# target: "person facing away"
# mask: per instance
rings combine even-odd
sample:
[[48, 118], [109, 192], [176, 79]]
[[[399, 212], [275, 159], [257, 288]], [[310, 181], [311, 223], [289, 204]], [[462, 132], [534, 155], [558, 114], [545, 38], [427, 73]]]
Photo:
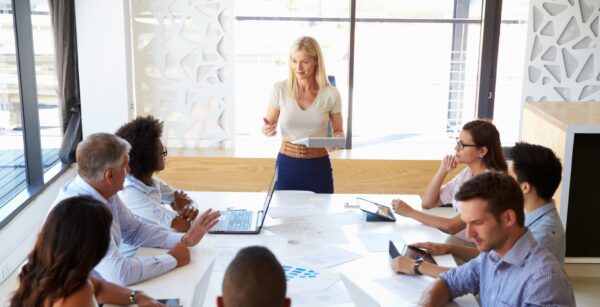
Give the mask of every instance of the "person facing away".
[[[559, 160], [551, 149], [541, 146], [521, 142], [514, 145], [509, 152], [513, 162], [509, 165], [508, 174], [515, 179], [520, 186], [524, 198], [525, 220], [524, 224], [538, 243], [549, 251], [558, 261], [562, 267], [564, 263], [565, 251], [565, 231], [552, 198], [561, 180], [562, 167]], [[454, 244], [425, 242], [410, 245], [422, 249], [431, 254], [438, 255], [450, 253], [464, 259], [476, 257], [479, 253], [478, 249]], [[395, 272], [407, 274], [416, 274], [414, 267], [415, 260], [405, 256], [399, 256], [393, 260], [392, 267]], [[437, 277], [443, 272], [450, 269], [424, 262], [417, 266], [419, 272], [428, 276]]]
[[285, 274], [281, 265], [274, 255], [267, 248], [258, 246], [252, 246], [241, 249], [229, 265], [225, 273], [222, 285], [222, 296], [217, 297], [217, 307], [287, 307], [291, 306], [291, 300], [286, 297], [286, 279]]
[[[455, 155], [446, 156], [442, 161], [439, 168], [427, 186], [423, 196], [422, 207], [428, 209], [451, 203], [457, 213], [461, 212], [461, 203], [455, 200], [454, 196], [463, 184], [475, 176], [487, 171], [507, 171], [507, 167], [500, 141], [499, 132], [492, 123], [482, 120], [475, 120], [465, 124], [456, 140]], [[453, 218], [446, 218], [428, 214], [421, 211], [415, 210], [403, 201], [396, 198], [392, 203], [394, 211], [399, 215], [414, 219], [426, 225], [437, 228], [446, 233], [455, 235], [467, 244], [466, 237], [463, 232], [465, 225], [458, 214]], [[460, 173], [447, 183], [443, 184], [445, 178], [459, 164], [466, 164], [466, 167]]]
[[[121, 285], [130, 285], [165, 273], [175, 268], [188, 264], [190, 260], [190, 255], [188, 247], [196, 245], [211, 227], [215, 225], [220, 212], [209, 209], [197, 217], [186, 233], [175, 233], [159, 225], [146, 223], [135, 216], [123, 203], [117, 194], [122, 188], [128, 169], [130, 144], [120, 137], [106, 133], [97, 133], [88, 136], [77, 145], [76, 156], [78, 167], [78, 174], [74, 179], [63, 186], [59, 192], [55, 204], [66, 198], [81, 195], [89, 195], [105, 204], [112, 213], [111, 238], [108, 251], [104, 257], [94, 269], [105, 280]], [[171, 249], [165, 254], [156, 256], [142, 256], [128, 257], [124, 256], [118, 248], [123, 243], [135, 246], [142, 246]]]
[[531, 233], [524, 225], [524, 215], [523, 194], [518, 183], [507, 174], [499, 172], [485, 172], [464, 183], [455, 197], [462, 202], [461, 218], [465, 222], [467, 236], [473, 241], [480, 252], [479, 256], [460, 266], [443, 273], [422, 294], [420, 304], [426, 306], [443, 306], [453, 299], [466, 294], [480, 294], [482, 306], [539, 306], [543, 305], [562, 306], [576, 306], [571, 284], [555, 257], [538, 243], [534, 239]]
[[97, 302], [124, 305], [135, 303], [139, 306], [163, 306], [142, 292], [131, 290], [90, 276], [90, 272], [93, 268], [103, 257], [109, 247], [112, 218], [111, 213], [105, 205], [89, 196], [78, 196], [64, 199], [51, 210], [38, 236], [36, 243], [18, 277], [19, 281], [18, 289], [12, 294], [9, 305], [28, 307], [40, 306], [49, 307], [94, 307], [99, 306]]
[[[118, 193], [126, 206], [136, 215], [146, 222], [158, 224], [164, 227], [173, 229], [179, 232], [187, 231], [198, 214], [198, 210], [191, 205], [192, 201], [184, 191], [177, 191], [160, 179], [154, 176], [155, 172], [164, 170], [167, 151], [161, 140], [163, 129], [163, 122], [151, 116], [144, 117], [140, 116], [119, 128], [115, 134], [124, 139], [132, 146], [129, 155], [129, 174], [125, 177], [124, 188]], [[169, 205], [173, 210], [167, 209]]]
[[276, 165], [279, 171], [278, 181], [276, 185], [276, 190], [306, 190], [318, 193], [333, 193], [334, 189], [331, 163], [327, 151], [333, 151], [337, 148], [308, 148], [303, 145], [295, 145], [290, 142], [300, 139], [310, 137], [327, 137], [329, 124], [332, 128], [332, 133], [334, 137], [344, 138], [341, 97], [337, 89], [330, 85], [325, 68], [325, 63], [321, 49], [317, 41], [311, 37], [304, 36], [296, 40], [290, 49], [289, 56], [289, 76], [287, 80], [275, 83], [270, 97], [266, 115], [263, 119], [262, 134], [271, 137], [277, 135], [277, 125], [279, 124], [282, 136], [282, 142], [276, 161]]

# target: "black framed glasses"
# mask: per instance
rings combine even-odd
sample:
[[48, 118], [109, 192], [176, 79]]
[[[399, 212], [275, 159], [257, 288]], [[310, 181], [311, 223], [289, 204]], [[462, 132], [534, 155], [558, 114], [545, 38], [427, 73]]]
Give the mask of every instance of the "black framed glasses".
[[164, 146], [161, 152], [161, 155], [164, 157], [166, 157], [168, 154], [167, 148], [165, 147]]
[[463, 143], [457, 136], [456, 141], [456, 143], [460, 150], [464, 150], [465, 147], [477, 147], [480, 145], [474, 144], [467, 144]]

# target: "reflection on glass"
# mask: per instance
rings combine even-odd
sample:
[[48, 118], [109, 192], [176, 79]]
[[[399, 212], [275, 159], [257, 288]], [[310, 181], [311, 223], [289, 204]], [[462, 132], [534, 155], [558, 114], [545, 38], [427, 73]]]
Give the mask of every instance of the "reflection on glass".
[[15, 41], [12, 10], [12, 5], [10, 0], [0, 0], [0, 207], [13, 197], [26, 186], [23, 139], [22, 132], [21, 109], [15, 50]]
[[58, 92], [58, 88], [55, 61], [55, 50], [52, 29], [47, 0], [30, 0], [31, 10], [31, 18], [35, 60], [39, 119], [40, 123], [40, 131], [44, 172], [50, 168], [54, 163], [58, 161], [58, 148], [60, 147], [62, 139], [62, 134], [60, 126], [60, 114]]

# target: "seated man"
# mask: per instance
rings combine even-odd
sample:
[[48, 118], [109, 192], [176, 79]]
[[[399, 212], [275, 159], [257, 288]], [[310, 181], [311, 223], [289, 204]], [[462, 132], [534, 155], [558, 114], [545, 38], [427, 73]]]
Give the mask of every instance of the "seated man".
[[244, 248], [238, 252], [236, 256], [229, 265], [225, 273], [222, 286], [222, 290], [223, 296], [217, 297], [217, 306], [222, 307], [287, 307], [291, 306], [291, 300], [286, 297], [286, 279], [285, 274], [281, 265], [273, 254], [265, 247], [254, 246]]
[[461, 266], [444, 273], [423, 293], [420, 303], [425, 306], [443, 306], [451, 300], [462, 295], [479, 293], [482, 306], [537, 306], [542, 305], [565, 306], [576, 306], [571, 285], [559, 263], [553, 255], [535, 241], [531, 233], [524, 226], [524, 217], [523, 194], [519, 185], [514, 179], [504, 173], [490, 172], [478, 175], [464, 184], [455, 196], [457, 200], [462, 201], [461, 219], [466, 223], [467, 237], [473, 241], [480, 252], [478, 257]]
[[[127, 142], [116, 136], [106, 133], [97, 133], [89, 136], [77, 146], [76, 157], [78, 164], [78, 176], [70, 182], [63, 186], [58, 195], [55, 204], [66, 198], [79, 195], [88, 195], [104, 203], [112, 213], [113, 221], [111, 228], [111, 237], [109, 249], [105, 256], [94, 269], [105, 280], [125, 286], [148, 279], [189, 263], [190, 257], [188, 247], [196, 245], [211, 227], [215, 225], [219, 216], [218, 210], [212, 213], [210, 209], [199, 215], [186, 233], [176, 233], [158, 225], [143, 222], [127, 209], [117, 194], [123, 187], [124, 179], [127, 173], [129, 160], [128, 153], [130, 146]], [[118, 250], [122, 242], [132, 245], [165, 248], [170, 248], [169, 253], [159, 256], [137, 257], [126, 257]]]
[[[509, 165], [509, 173], [520, 185], [524, 197], [525, 219], [525, 225], [532, 234], [535, 240], [552, 253], [562, 266], [564, 262], [565, 250], [565, 232], [552, 197], [560, 182], [562, 167], [559, 160], [551, 149], [542, 146], [525, 143], [517, 143], [511, 150], [512, 164]], [[441, 243], [418, 243], [411, 246], [424, 249], [429, 253], [436, 255], [450, 253], [460, 258], [469, 259], [476, 257], [479, 253], [477, 249], [458, 245]], [[394, 271], [410, 274], [414, 273], [413, 265], [415, 260], [402, 256], [395, 259], [392, 264]], [[423, 274], [435, 277], [450, 268], [442, 267], [427, 263], [423, 263], [418, 270]]]

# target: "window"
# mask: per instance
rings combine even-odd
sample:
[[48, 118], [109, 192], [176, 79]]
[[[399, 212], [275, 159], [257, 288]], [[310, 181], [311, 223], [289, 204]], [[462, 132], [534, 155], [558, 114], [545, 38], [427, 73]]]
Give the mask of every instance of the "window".
[[[304, 35], [313, 36], [320, 44], [325, 57], [327, 74], [336, 78], [336, 85], [342, 95], [343, 109], [347, 113], [348, 76], [350, 21], [350, 2], [345, 0], [277, 1], [252, 0], [236, 2], [235, 11], [235, 101], [237, 145], [247, 140], [265, 139], [260, 132], [261, 119], [266, 113], [268, 99], [274, 83], [288, 78], [288, 52], [291, 45], [297, 38]], [[268, 141], [279, 142], [279, 138], [272, 138]]]
[[[0, 0], [0, 50], [0, 132], [0, 208], [22, 191], [29, 187], [29, 192], [34, 192], [53, 178], [43, 175], [58, 163], [58, 152], [62, 139], [57, 92], [57, 80], [55, 66], [54, 44], [50, 18], [46, 0], [30, 0], [30, 10], [26, 2], [16, 2], [17, 8], [14, 12], [11, 0]], [[18, 23], [31, 21], [31, 33], [25, 27], [19, 30], [19, 46], [15, 38], [16, 29], [13, 20], [15, 14]], [[29, 67], [27, 60], [18, 61], [17, 53], [23, 58], [33, 57], [35, 67]], [[27, 53], [31, 48], [26, 47], [33, 43], [33, 54]], [[35, 112], [37, 116], [30, 116], [31, 112]], [[25, 122], [21, 115], [25, 113]], [[27, 95], [21, 95], [23, 90]], [[5, 212], [0, 216], [7, 216]]]
[[[267, 1], [236, 1], [235, 12], [235, 105], [236, 147], [242, 139], [265, 140], [259, 132], [260, 119], [265, 113], [267, 99], [273, 82], [287, 78], [287, 50], [294, 39], [302, 35], [313, 35], [322, 45], [329, 75], [334, 75], [343, 98], [345, 122], [351, 117], [352, 148], [388, 143], [428, 144], [428, 148], [452, 146], [452, 139], [466, 122], [476, 118], [478, 105], [478, 76], [479, 72], [483, 0], [437, 0], [415, 1], [359, 0]], [[518, 130], [514, 116], [515, 110], [520, 108], [520, 97], [522, 65], [522, 57], [525, 39], [527, 2], [523, 1], [507, 2], [503, 9], [507, 14], [502, 23], [502, 38], [498, 71], [498, 101], [495, 106], [498, 117], [495, 122], [502, 133], [503, 140], [514, 140]], [[355, 6], [355, 19], [351, 19], [353, 3]], [[352, 66], [353, 81], [348, 80]], [[508, 49], [509, 44], [521, 47]], [[352, 102], [348, 101], [351, 86]], [[350, 102], [352, 111], [347, 115]], [[352, 33], [355, 41], [349, 41]]]

